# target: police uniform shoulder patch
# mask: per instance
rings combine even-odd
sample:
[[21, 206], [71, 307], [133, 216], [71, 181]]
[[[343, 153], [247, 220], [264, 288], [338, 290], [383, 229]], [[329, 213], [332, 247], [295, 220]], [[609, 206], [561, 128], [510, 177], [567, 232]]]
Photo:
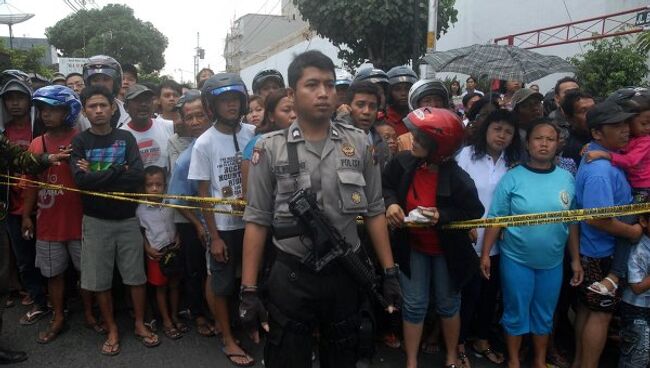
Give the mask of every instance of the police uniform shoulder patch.
[[259, 148], [255, 148], [251, 157], [251, 164], [253, 165], [257, 165], [260, 161], [262, 158], [264, 153], [264, 149]]

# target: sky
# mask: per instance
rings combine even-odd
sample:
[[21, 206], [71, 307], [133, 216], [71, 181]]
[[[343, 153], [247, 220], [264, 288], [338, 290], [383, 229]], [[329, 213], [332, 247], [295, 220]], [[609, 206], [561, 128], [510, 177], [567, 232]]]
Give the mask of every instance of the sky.
[[[226, 36], [233, 20], [249, 13], [280, 14], [281, 0], [184, 0], [180, 1], [160, 0], [132, 0], [128, 1], [112, 0], [94, 0], [95, 5], [100, 8], [110, 3], [118, 3], [125, 4], [132, 8], [136, 17], [144, 21], [149, 21], [168, 38], [169, 43], [165, 53], [166, 64], [161, 74], [172, 75], [176, 81], [193, 80], [193, 56], [195, 52], [197, 32], [200, 32], [200, 46], [205, 49], [205, 59], [200, 61], [199, 68], [208, 66], [217, 71], [225, 69], [225, 61], [222, 55]], [[59, 20], [73, 13], [64, 0], [0, 0], [25, 13], [34, 13], [34, 17], [27, 21], [13, 26], [14, 37], [45, 37], [46, 28], [52, 26]], [[8, 26], [0, 25], [0, 36], [9, 36]]]

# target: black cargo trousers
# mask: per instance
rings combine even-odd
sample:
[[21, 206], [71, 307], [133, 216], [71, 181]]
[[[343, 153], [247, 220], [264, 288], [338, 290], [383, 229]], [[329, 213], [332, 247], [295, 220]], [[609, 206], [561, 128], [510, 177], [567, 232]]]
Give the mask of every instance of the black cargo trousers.
[[264, 352], [265, 367], [270, 368], [303, 368], [312, 366], [312, 353], [317, 339], [321, 368], [354, 368], [358, 359], [361, 293], [358, 285], [341, 266], [334, 261], [317, 273], [304, 266], [297, 257], [278, 251], [266, 284], [270, 329]]

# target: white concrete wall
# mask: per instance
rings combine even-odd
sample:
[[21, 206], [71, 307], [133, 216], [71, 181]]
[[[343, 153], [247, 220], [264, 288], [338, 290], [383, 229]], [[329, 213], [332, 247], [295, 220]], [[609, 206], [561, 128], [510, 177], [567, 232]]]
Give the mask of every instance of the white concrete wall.
[[[650, 5], [650, 0], [456, 0], [456, 8], [459, 12], [457, 24], [438, 40], [437, 49], [442, 51], [474, 44], [492, 43], [495, 38], [560, 24], [627, 10]], [[249, 87], [255, 74], [261, 70], [271, 68], [279, 70], [286, 77], [287, 67], [295, 55], [310, 49], [320, 50], [333, 59], [338, 68], [344, 64], [337, 57], [338, 50], [328, 41], [317, 36], [310, 41], [305, 41], [273, 55], [264, 61], [245, 68], [241, 72], [242, 77]], [[567, 57], [578, 54], [587, 50], [587, 43], [575, 43], [566, 45], [534, 49], [536, 52]], [[536, 82], [544, 92], [552, 88], [556, 80], [566, 74], [554, 74]], [[447, 73], [439, 76], [444, 77]]]
[[343, 66], [343, 62], [337, 58], [338, 49], [327, 40], [319, 37], [315, 37], [308, 41], [304, 41], [295, 45], [272, 56], [261, 62], [245, 68], [241, 70], [240, 74], [252, 94], [252, 81], [256, 73], [262, 70], [269, 69], [276, 69], [282, 73], [287, 83], [287, 68], [296, 55], [309, 50], [319, 50], [332, 59], [337, 67]]

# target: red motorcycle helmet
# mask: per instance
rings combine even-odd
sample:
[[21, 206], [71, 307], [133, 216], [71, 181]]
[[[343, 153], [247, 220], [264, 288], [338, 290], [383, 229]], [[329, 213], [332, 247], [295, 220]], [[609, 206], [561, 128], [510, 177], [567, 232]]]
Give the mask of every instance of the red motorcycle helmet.
[[458, 116], [448, 109], [438, 108], [425, 107], [415, 110], [408, 114], [403, 120], [406, 126], [414, 137], [423, 134], [434, 143], [434, 149], [430, 154], [430, 160], [435, 163], [440, 163], [445, 161], [452, 157], [462, 146], [464, 135], [463, 125]]

